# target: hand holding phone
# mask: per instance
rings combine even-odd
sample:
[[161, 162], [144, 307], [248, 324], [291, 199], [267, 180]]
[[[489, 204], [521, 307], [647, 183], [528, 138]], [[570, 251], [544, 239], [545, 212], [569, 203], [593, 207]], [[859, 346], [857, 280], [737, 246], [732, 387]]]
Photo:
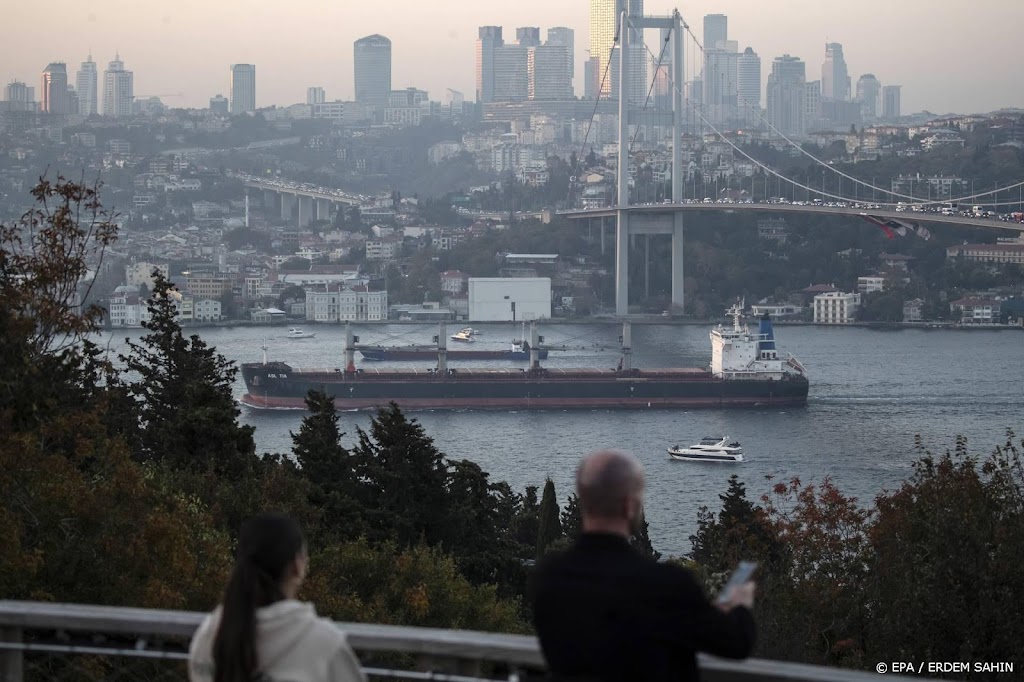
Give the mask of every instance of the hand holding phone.
[[716, 599], [716, 603], [720, 605], [726, 604], [730, 599], [735, 589], [751, 581], [754, 573], [758, 567], [757, 562], [745, 561], [741, 561], [733, 572], [728, 581], [719, 593]]

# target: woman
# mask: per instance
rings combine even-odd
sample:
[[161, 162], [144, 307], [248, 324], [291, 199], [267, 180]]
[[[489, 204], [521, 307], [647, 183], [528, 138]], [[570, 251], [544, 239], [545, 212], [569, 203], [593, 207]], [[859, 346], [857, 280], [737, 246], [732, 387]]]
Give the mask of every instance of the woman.
[[307, 555], [305, 539], [297, 522], [282, 514], [264, 514], [248, 520], [241, 529], [236, 562], [220, 606], [205, 619], [193, 637], [189, 657], [189, 678], [193, 682], [274, 682], [365, 681], [364, 676], [343, 632], [330, 621], [316, 616], [313, 606], [294, 599], [306, 575]]

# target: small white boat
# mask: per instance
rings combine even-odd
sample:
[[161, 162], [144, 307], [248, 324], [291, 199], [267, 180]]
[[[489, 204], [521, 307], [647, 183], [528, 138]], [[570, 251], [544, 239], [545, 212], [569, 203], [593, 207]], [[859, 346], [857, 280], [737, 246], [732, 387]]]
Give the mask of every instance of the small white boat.
[[306, 332], [299, 328], [290, 328], [286, 337], [290, 339], [298, 339], [315, 338], [315, 332], [312, 333]]
[[453, 335], [449, 338], [454, 341], [466, 343], [471, 343], [475, 341], [473, 338], [472, 334], [466, 332], [466, 330], [462, 330]]
[[478, 336], [483, 334], [483, 332], [475, 329], [471, 327], [466, 327], [462, 329], [461, 328], [460, 333], [465, 333], [471, 336]]
[[705, 437], [699, 443], [686, 448], [676, 445], [667, 449], [669, 454], [672, 459], [684, 461], [698, 461], [732, 463], [744, 462], [743, 450], [739, 442], [730, 442], [727, 437]]

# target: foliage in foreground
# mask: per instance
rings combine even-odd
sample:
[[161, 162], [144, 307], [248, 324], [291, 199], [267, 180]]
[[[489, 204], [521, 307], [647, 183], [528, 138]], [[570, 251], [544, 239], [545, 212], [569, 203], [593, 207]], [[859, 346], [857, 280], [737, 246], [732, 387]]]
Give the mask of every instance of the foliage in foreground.
[[[970, 455], [965, 439], [958, 439], [954, 451], [936, 456], [917, 443], [919, 457], [910, 478], [894, 491], [878, 495], [872, 508], [865, 508], [827, 480], [817, 487], [794, 481], [776, 484], [759, 506], [747, 499], [744, 486], [733, 476], [718, 516], [702, 509], [691, 555], [710, 588], [716, 588], [740, 558], [760, 561], [758, 617], [760, 633], [759, 655], [771, 658], [872, 668], [877, 661], [1004, 661], [1024, 665], [1019, 643], [1024, 636], [1024, 626], [1014, 605], [1024, 601], [1018, 566], [1024, 547], [1024, 443], [1008, 431], [1005, 443], [984, 459]], [[957, 677], [970, 679], [992, 679], [991, 673], [970, 671]]]

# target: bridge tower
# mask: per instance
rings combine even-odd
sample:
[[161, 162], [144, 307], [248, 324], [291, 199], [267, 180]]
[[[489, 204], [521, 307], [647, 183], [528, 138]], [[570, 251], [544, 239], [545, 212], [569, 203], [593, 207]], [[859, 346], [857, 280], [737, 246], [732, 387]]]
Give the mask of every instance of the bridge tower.
[[671, 224], [631, 227], [629, 207], [629, 124], [641, 125], [657, 118], [657, 114], [652, 115], [634, 111], [629, 100], [631, 71], [629, 64], [632, 50], [629, 44], [632, 32], [626, 28], [629, 23], [640, 32], [644, 29], [668, 29], [671, 33], [671, 62], [673, 87], [671, 121], [673, 138], [672, 151], [672, 203], [683, 203], [683, 172], [681, 142], [683, 111], [682, 89], [679, 82], [684, 73], [682, 19], [677, 9], [668, 17], [648, 17], [632, 14], [632, 2], [627, 2], [628, 8], [619, 16], [619, 127], [617, 181], [615, 292], [616, 296], [616, 315], [628, 316], [629, 235], [637, 233], [650, 234], [670, 234], [672, 242], [671, 252], [672, 260], [672, 306], [681, 308], [684, 303], [684, 232], [682, 212], [671, 212]]

